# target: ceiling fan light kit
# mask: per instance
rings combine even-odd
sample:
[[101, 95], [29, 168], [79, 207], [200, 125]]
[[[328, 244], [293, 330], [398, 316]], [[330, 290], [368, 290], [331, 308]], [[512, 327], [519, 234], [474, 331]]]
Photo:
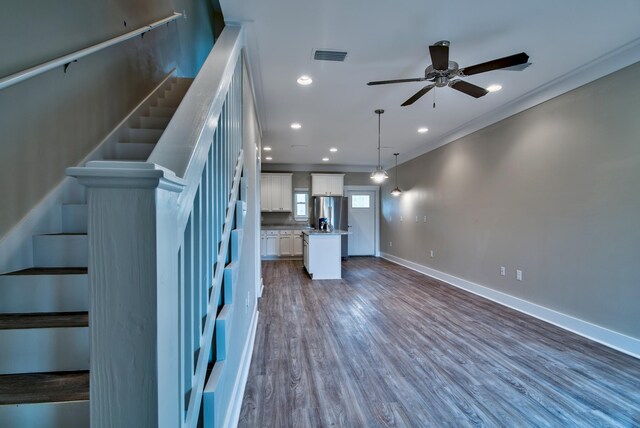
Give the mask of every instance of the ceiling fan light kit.
[[462, 80], [460, 78], [499, 69], [508, 69], [520, 71], [528, 66], [529, 56], [524, 52], [467, 67], [460, 68], [457, 62], [449, 61], [449, 41], [440, 41], [428, 47], [433, 64], [426, 68], [424, 77], [367, 82], [370, 86], [396, 83], [417, 82], [427, 81], [432, 83], [425, 86], [400, 105], [409, 107], [433, 88], [450, 87], [475, 98], [479, 98], [488, 94], [489, 90]]
[[370, 177], [373, 181], [377, 183], [381, 183], [385, 181], [388, 177], [387, 172], [382, 168], [380, 159], [381, 153], [381, 143], [380, 132], [381, 116], [385, 111], [382, 109], [378, 109], [374, 111], [378, 116], [378, 164], [376, 168], [372, 173]]

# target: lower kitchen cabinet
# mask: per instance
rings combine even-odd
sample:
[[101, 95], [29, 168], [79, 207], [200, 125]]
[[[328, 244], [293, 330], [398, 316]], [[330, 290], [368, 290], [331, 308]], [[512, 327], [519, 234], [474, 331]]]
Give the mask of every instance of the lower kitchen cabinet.
[[300, 256], [303, 255], [303, 240], [302, 231], [300, 230], [295, 230], [293, 231], [292, 242], [292, 255], [296, 256]]
[[261, 233], [261, 257], [267, 258], [282, 257], [298, 257], [303, 255], [303, 245], [302, 230], [263, 230]]
[[292, 256], [292, 231], [280, 231], [279, 242], [279, 256]]
[[278, 231], [266, 231], [266, 243], [265, 248], [266, 246], [265, 256], [270, 257], [279, 256], [279, 235]]

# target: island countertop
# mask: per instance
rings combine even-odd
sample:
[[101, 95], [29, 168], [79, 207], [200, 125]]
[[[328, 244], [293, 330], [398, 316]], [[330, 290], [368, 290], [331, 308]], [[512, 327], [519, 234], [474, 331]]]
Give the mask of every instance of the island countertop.
[[306, 229], [301, 231], [303, 232], [301, 233], [308, 235], [315, 235], [313, 236], [320, 235], [348, 235], [349, 233], [348, 231], [340, 230], [341, 229], [336, 229], [332, 231], [323, 231], [315, 229]]

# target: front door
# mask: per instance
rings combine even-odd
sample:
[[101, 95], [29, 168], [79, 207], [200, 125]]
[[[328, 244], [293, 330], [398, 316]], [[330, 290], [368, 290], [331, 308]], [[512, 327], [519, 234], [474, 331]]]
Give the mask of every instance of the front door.
[[347, 193], [349, 206], [348, 211], [348, 226], [350, 234], [348, 238], [348, 252], [349, 256], [367, 256], [375, 254], [375, 191], [363, 191], [349, 190]]

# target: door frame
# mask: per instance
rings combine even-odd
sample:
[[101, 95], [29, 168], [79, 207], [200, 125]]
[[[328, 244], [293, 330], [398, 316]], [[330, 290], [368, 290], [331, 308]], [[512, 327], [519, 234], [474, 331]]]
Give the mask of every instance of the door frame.
[[[374, 185], [344, 185], [344, 195], [347, 196], [349, 191], [369, 191], [374, 192], [374, 257], [380, 257], [379, 229], [380, 205], [380, 186]], [[350, 210], [350, 202], [347, 209]]]

